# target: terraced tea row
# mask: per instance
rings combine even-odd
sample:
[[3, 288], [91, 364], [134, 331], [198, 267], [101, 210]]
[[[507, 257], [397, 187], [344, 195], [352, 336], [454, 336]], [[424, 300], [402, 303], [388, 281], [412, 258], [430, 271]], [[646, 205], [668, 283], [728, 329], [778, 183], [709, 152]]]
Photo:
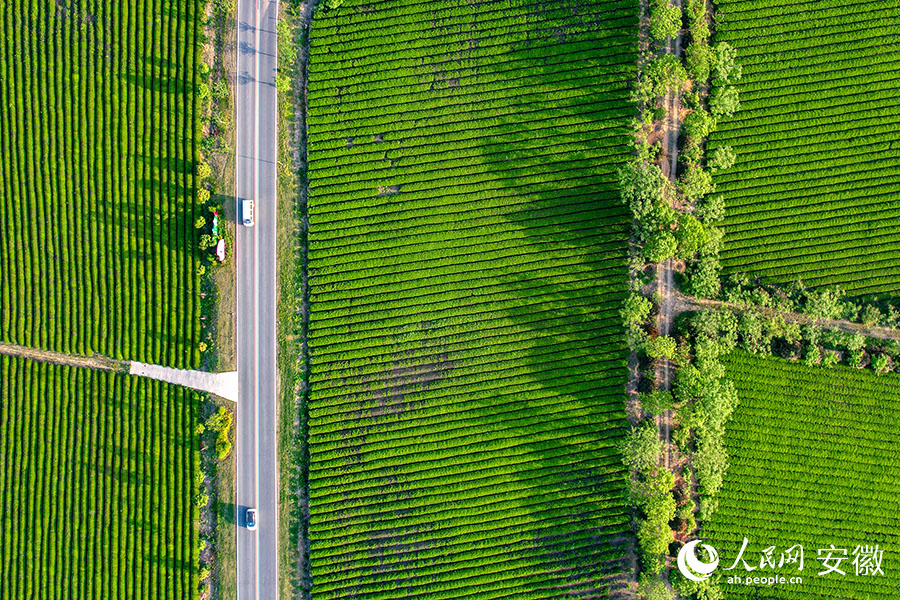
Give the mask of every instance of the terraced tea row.
[[195, 509], [192, 505], [199, 448], [193, 431], [199, 415], [191, 392], [157, 382], [88, 369], [54, 366], [0, 355], [0, 560], [4, 575], [1, 594], [8, 598], [197, 598]]
[[716, 38], [736, 47], [745, 74], [741, 83], [741, 108], [734, 118], [722, 123], [711, 137], [710, 147], [733, 145], [739, 159], [733, 168], [716, 173], [715, 180], [727, 203], [725, 250], [722, 255], [725, 272], [750, 272], [780, 283], [801, 278], [810, 285], [839, 284], [853, 295], [900, 293], [900, 267], [895, 223], [900, 216], [900, 156], [895, 149], [900, 146], [900, 40], [894, 35], [900, 23], [900, 6], [886, 1], [848, 4], [830, 0], [796, 3], [779, 0], [722, 0], [718, 5]]
[[[782, 552], [795, 544], [803, 544], [806, 564], [801, 574], [795, 564], [756, 570], [752, 575], [802, 575], [803, 585], [760, 588], [768, 598], [850, 598], [891, 599], [900, 595], [900, 582], [894, 561], [900, 548], [900, 510], [895, 499], [900, 491], [900, 464], [895, 460], [900, 447], [896, 435], [896, 409], [900, 400], [900, 379], [845, 367], [812, 367], [735, 352], [727, 362], [728, 373], [735, 382], [741, 401], [726, 436], [731, 465], [721, 493], [719, 510], [704, 527], [701, 537], [712, 539], [724, 566], [732, 565], [745, 536], [750, 541], [744, 557], [751, 566], [759, 567], [761, 550], [774, 544], [776, 565]], [[857, 546], [877, 546], [883, 552], [881, 574], [857, 575], [853, 553]], [[846, 550], [846, 559], [838, 565], [846, 574], [816, 575], [824, 570], [816, 550], [832, 545]], [[750, 585], [726, 586], [728, 597], [758, 597], [759, 591]], [[736, 570], [722, 575], [748, 575], [740, 564]]]
[[602, 596], [623, 570], [631, 519], [621, 497], [626, 473], [616, 450], [624, 423], [625, 348], [618, 313], [626, 288], [628, 217], [615, 188], [616, 168], [629, 153], [627, 81], [634, 76], [637, 4], [561, 3], [544, 9], [519, 1], [471, 6], [453, 2], [351, 2], [317, 16], [313, 26], [309, 85], [310, 459], [310, 530], [312, 581], [317, 597], [554, 598], [561, 592]]
[[195, 85], [197, 22], [206, 2], [165, 0], [63, 3], [47, 0], [34, 0], [0, 8], [0, 178], [0, 270], [0, 338], [7, 342], [84, 355], [95, 353], [179, 367], [194, 367], [199, 359], [199, 314], [195, 220], [202, 208], [195, 206], [194, 168], [198, 127]]

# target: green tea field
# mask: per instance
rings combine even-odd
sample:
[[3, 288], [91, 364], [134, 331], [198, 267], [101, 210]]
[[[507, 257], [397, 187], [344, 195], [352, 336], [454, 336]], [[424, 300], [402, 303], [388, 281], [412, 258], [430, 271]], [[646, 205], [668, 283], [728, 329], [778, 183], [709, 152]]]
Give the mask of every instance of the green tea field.
[[91, 370], [55, 366], [2, 356], [0, 362], [0, 560], [2, 575], [0, 594], [3, 598], [81, 598], [112, 599], [197, 597], [194, 549], [197, 543], [192, 498], [194, 491], [194, 452], [199, 449], [193, 432], [198, 416], [192, 392], [157, 382]]
[[309, 81], [310, 465], [310, 537], [313, 592], [318, 599], [602, 597], [627, 566], [624, 559], [630, 536], [630, 517], [622, 496], [626, 474], [615, 446], [624, 435], [625, 342], [618, 312], [627, 289], [626, 263], [630, 218], [616, 188], [616, 169], [628, 156], [629, 121], [634, 114], [626, 88], [636, 69], [637, 5], [636, 1], [535, 3], [517, 0], [483, 3], [347, 0], [339, 10], [319, 13], [313, 23]]
[[[750, 541], [744, 557], [757, 574], [803, 576], [802, 585], [755, 588], [743, 585], [725, 586], [729, 598], [780, 598], [798, 600], [818, 598], [885, 600], [900, 597], [900, 574], [896, 560], [900, 549], [900, 461], [900, 444], [896, 432], [896, 413], [900, 400], [900, 377], [893, 375], [880, 376], [848, 367], [810, 367], [781, 360], [735, 352], [726, 365], [742, 399], [725, 436], [731, 463], [720, 498], [720, 508], [699, 536], [711, 540], [719, 551], [721, 575], [748, 575], [741, 563], [734, 571], [722, 572], [721, 568], [731, 566], [745, 537]], [[783, 550], [800, 543], [806, 552], [803, 573], [797, 572], [797, 564], [759, 570], [762, 549], [775, 544], [774, 560], [777, 566]], [[880, 574], [858, 573], [854, 560], [867, 545], [872, 549], [876, 544], [883, 553]], [[834, 572], [819, 576], [825, 569], [818, 550], [832, 545], [846, 551], [838, 565], [844, 575]]]
[[97, 353], [179, 367], [192, 367], [199, 361], [199, 306], [197, 296], [198, 236], [193, 225], [202, 208], [195, 206], [194, 166], [198, 125], [195, 103], [196, 32], [200, 0], [129, 0], [125, 2], [31, 0], [0, 7], [0, 188], [0, 337], [3, 341], [81, 355]]
[[900, 234], [896, 226], [900, 213], [900, 44], [896, 33], [900, 24], [900, 4], [884, 0], [868, 2], [757, 0], [721, 0], [717, 5], [716, 39], [734, 45], [743, 68], [740, 111], [711, 136], [710, 147], [733, 145], [739, 159], [733, 168], [717, 173], [715, 180], [727, 203], [725, 250], [722, 255], [725, 272], [749, 272], [779, 284], [801, 278], [810, 285], [839, 284], [852, 295], [900, 294]]

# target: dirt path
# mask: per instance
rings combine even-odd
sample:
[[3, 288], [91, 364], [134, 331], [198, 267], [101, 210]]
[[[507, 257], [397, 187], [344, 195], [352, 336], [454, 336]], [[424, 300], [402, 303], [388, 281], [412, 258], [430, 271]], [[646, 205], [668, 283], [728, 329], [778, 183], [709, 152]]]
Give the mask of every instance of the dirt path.
[[[657, 331], [660, 336], [670, 335], [673, 314], [675, 289], [673, 260], [669, 259], [657, 265], [655, 283], [656, 291], [660, 299], [657, 320]], [[675, 185], [677, 178], [677, 163], [679, 130], [681, 125], [680, 112], [680, 91], [668, 93], [665, 99], [667, 111], [667, 120], [664, 146], [668, 157], [666, 174]], [[666, 446], [665, 459], [665, 467], [670, 468], [670, 447], [672, 414], [668, 409], [659, 419], [660, 436], [664, 438]], [[670, 360], [664, 358], [658, 362], [656, 375], [659, 389], [667, 391], [671, 389], [671, 377], [672, 365]], [[683, 33], [679, 31], [678, 35], [669, 41], [666, 52], [680, 57]], [[672, 3], [680, 8], [682, 4], [681, 0], [676, 0]]]
[[26, 358], [37, 361], [54, 364], [125, 373], [129, 372], [129, 362], [116, 360], [102, 355], [84, 356], [71, 355], [12, 344], [0, 342], [0, 354]]
[[[858, 333], [871, 338], [900, 341], [900, 330], [883, 327], [872, 327], [844, 320], [817, 318], [806, 314], [793, 312], [785, 312], [770, 308], [755, 308], [760, 313], [767, 316], [782, 315], [786, 322], [800, 324], [814, 324], [825, 329], [837, 330], [853, 334]], [[723, 301], [696, 298], [684, 295], [676, 291], [673, 296], [672, 317], [676, 316], [684, 312], [706, 309], [717, 310], [731, 310], [735, 312], [741, 312], [745, 310], [731, 303]]]

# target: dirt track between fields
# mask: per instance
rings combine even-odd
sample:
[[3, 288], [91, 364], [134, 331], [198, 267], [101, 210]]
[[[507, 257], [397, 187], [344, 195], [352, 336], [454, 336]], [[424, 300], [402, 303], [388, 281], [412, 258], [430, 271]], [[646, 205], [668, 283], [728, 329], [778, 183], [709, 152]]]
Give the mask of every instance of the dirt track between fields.
[[[755, 307], [754, 310], [765, 316], [775, 316], [780, 315], [789, 323], [816, 325], [825, 329], [837, 330], [853, 334], [858, 333], [870, 338], [900, 341], [900, 330], [883, 327], [872, 327], [845, 320], [829, 319], [823, 319], [802, 313], [779, 311], [771, 308]], [[715, 300], [696, 298], [684, 295], [676, 291], [673, 298], [671, 317], [675, 317], [684, 312], [697, 311], [705, 309], [718, 310], [729, 310], [739, 313], [747, 310], [728, 302]]]
[[[657, 318], [657, 331], [660, 336], [670, 335], [673, 314], [675, 289], [673, 258], [657, 264], [656, 281], [656, 291], [659, 296], [659, 312]], [[681, 113], [680, 90], [669, 91], [665, 99], [667, 112], [666, 117], [665, 148], [668, 167], [667, 175], [673, 184], [677, 184], [677, 170], [678, 140], [681, 123]], [[661, 415], [659, 425], [661, 437], [665, 439], [665, 467], [670, 467], [672, 410], [667, 410]], [[658, 363], [656, 375], [659, 389], [667, 391], [671, 389], [671, 375], [672, 365], [670, 359], [662, 358]], [[666, 52], [677, 57], [681, 54], [683, 32], [679, 31], [678, 35], [669, 41]], [[672, 3], [680, 8], [682, 4], [681, 0], [676, 0]]]
[[102, 355], [86, 356], [72, 355], [0, 342], [0, 354], [26, 358], [37, 361], [60, 365], [88, 368], [100, 370], [127, 373], [129, 369], [129, 363], [125, 361], [119, 361]]

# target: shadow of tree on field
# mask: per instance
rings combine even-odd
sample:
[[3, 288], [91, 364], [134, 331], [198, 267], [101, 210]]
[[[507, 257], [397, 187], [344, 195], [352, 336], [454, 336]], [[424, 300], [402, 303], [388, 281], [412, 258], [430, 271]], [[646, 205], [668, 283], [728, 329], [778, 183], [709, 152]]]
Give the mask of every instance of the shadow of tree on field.
[[[540, 164], [522, 159], [514, 150], [516, 142], [531, 134], [533, 124], [511, 115], [494, 126], [482, 145], [484, 164], [492, 168], [495, 179], [521, 201], [505, 214], [509, 227], [524, 234], [545, 258], [535, 272], [553, 271], [557, 261], [580, 259], [571, 265], [572, 281], [548, 275], [538, 292], [531, 281], [534, 273], [510, 270], [497, 276], [497, 284], [526, 307], [534, 307], [538, 298], [547, 318], [536, 323], [530, 310], [507, 310], [509, 319], [543, 341], [522, 359], [547, 398], [565, 398], [570, 411], [552, 426], [561, 435], [557, 438], [549, 428], [539, 428], [544, 435], [530, 447], [546, 463], [558, 466], [523, 508], [533, 511], [532, 518], [539, 519], [548, 507], [566, 507], [567, 514], [541, 527], [530, 543], [558, 593], [573, 597], [623, 592], [628, 567], [625, 556], [631, 542], [629, 512], [622, 500], [626, 474], [615, 446], [625, 431], [626, 350], [618, 313], [627, 285], [626, 261], [630, 219], [618, 196], [615, 169], [628, 156], [627, 138], [632, 110], [627, 101], [628, 66], [623, 74], [619, 55], [606, 65], [601, 56], [589, 69], [596, 82], [579, 90], [587, 94], [571, 101], [561, 100], [571, 88], [551, 59], [534, 53], [530, 42], [512, 52], [520, 67], [516, 74], [524, 78], [523, 88], [538, 86], [557, 89], [531, 104], [537, 114], [554, 115], [543, 121], [547, 144], [562, 142]], [[591, 442], [572, 445], [565, 440], [565, 432], [585, 430]], [[579, 37], [555, 31], [549, 34], [563, 46]], [[581, 124], [569, 135], [560, 124], [570, 120]], [[539, 423], [546, 408], [534, 406], [535, 422]], [[483, 74], [491, 73], [492, 64], [482, 65]], [[535, 148], [535, 155], [546, 156], [546, 149]], [[499, 148], [496, 142], [509, 139], [514, 141]]]
[[[483, 494], [470, 504], [445, 506], [435, 498], [433, 523], [405, 524], [406, 509], [391, 507], [423, 494], [405, 468], [415, 462], [378, 472], [376, 497], [361, 489], [342, 492], [347, 503], [377, 501], [385, 507], [369, 530], [370, 557], [379, 559], [378, 576], [406, 591], [420, 593], [439, 580], [465, 546], [462, 531], [481, 522], [477, 502], [506, 502], [516, 521], [496, 530], [490, 546], [498, 564], [514, 557], [532, 571], [511, 574], [525, 597], [593, 597], [622, 592], [631, 540], [630, 513], [623, 500], [626, 473], [615, 446], [625, 433], [626, 348], [618, 312], [627, 287], [627, 243], [631, 219], [617, 192], [615, 170], [627, 157], [632, 109], [627, 100], [627, 84], [634, 71], [636, 39], [616, 30], [604, 33], [613, 19], [622, 30], [636, 31], [634, 14], [574, 0], [549, 7], [542, 2], [526, 2], [527, 22], [540, 22], [489, 59], [467, 59], [481, 41], [476, 8], [471, 29], [443, 31], [459, 45], [421, 68], [421, 82], [430, 83], [432, 96], [452, 104], [456, 95], [470, 94], [469, 79], [517, 81], [521, 97], [486, 121], [473, 148], [477, 164], [456, 168], [451, 159], [442, 164], [460, 190], [488, 179], [492, 197], [467, 197], [465, 211], [475, 206], [503, 215], [495, 233], [476, 241], [446, 238], [447, 245], [489, 243], [509, 235], [532, 260], [528, 263], [493, 261], [471, 276], [492, 276], [492, 292], [503, 299], [494, 306], [467, 304], [465, 296], [441, 315], [409, 315], [408, 327], [424, 331], [414, 357], [398, 353], [383, 357], [384, 371], [369, 383], [369, 403], [360, 414], [379, 417], [387, 425], [414, 423], [416, 410], [428, 407], [432, 390], [455, 384], [455, 348], [478, 347], [486, 333], [478, 329], [483, 309], [502, 313], [502, 331], [526, 340], [514, 367], [500, 364], [501, 348], [486, 349], [475, 383], [497, 370], [516, 368], [518, 389], [507, 390], [499, 380], [491, 386], [468, 385], [463, 374], [455, 385], [465, 387], [466, 426], [482, 430], [476, 446], [460, 448], [451, 465], [427, 464], [440, 472], [447, 487], [464, 486], [473, 468], [482, 471], [490, 489], [465, 491]], [[381, 422], [356, 426], [349, 418], [344, 433], [348, 469], [366, 463], [366, 439], [385, 432]], [[355, 152], [394, 138], [390, 132], [349, 131]], [[392, 176], [417, 168], [404, 158], [378, 174], [377, 184], [390, 185]], [[443, 140], [439, 134], [417, 142], [423, 154], [441, 157]], [[346, 598], [365, 592], [349, 579], [343, 588]], [[411, 568], [426, 563], [434, 575], [415, 575]], [[414, 201], [413, 193], [400, 189], [396, 202]], [[459, 217], [457, 233], [478, 226]], [[415, 332], [395, 331], [395, 341]], [[596, 44], [596, 51], [585, 49], [584, 42]]]

